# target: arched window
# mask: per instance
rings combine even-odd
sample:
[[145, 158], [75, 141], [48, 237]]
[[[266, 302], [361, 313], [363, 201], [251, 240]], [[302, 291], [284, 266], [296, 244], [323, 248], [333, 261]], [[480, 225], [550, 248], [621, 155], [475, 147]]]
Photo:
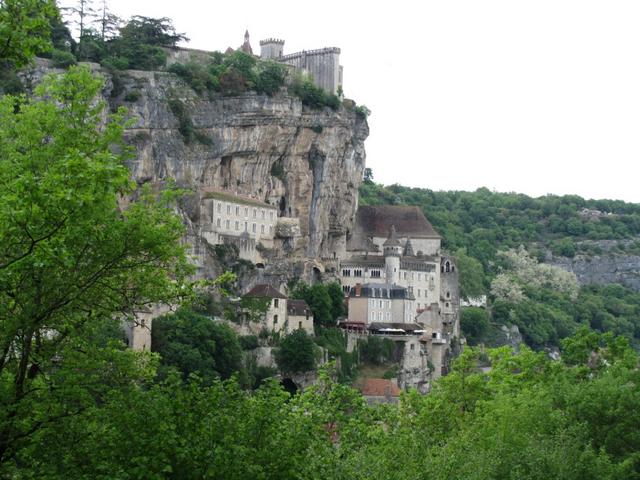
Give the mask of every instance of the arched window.
[[278, 315], [274, 315], [273, 320], [274, 325], [278, 323]]
[[446, 272], [450, 272], [450, 264], [448, 260], [445, 264], [445, 270]]

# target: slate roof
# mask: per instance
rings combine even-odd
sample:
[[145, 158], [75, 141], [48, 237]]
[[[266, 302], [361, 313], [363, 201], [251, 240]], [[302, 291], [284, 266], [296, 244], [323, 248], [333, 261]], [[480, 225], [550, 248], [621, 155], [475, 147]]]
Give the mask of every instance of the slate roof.
[[360, 206], [357, 211], [356, 216], [356, 228], [362, 231], [366, 236], [377, 237], [387, 237], [392, 226], [394, 226], [398, 237], [424, 238], [441, 238], [430, 223], [426, 218], [419, 207], [415, 206]]
[[308, 315], [311, 316], [312, 314], [311, 310], [305, 300], [299, 299], [290, 299], [287, 303], [287, 310], [289, 315], [298, 316], [304, 316]]
[[258, 284], [253, 287], [248, 293], [243, 296], [253, 298], [274, 298], [287, 299], [287, 297], [281, 293], [276, 289], [270, 285], [266, 284]]
[[362, 395], [367, 396], [386, 396], [399, 397], [401, 390], [391, 380], [385, 379], [369, 378], [365, 380], [361, 390]]

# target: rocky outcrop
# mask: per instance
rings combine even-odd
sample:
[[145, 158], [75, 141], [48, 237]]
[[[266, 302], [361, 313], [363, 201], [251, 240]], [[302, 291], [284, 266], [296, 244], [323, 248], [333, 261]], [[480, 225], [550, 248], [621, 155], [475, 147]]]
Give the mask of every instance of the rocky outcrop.
[[[349, 108], [314, 110], [303, 107], [300, 100], [283, 92], [272, 97], [250, 93], [235, 97], [208, 97], [197, 94], [177, 76], [166, 72], [126, 71], [114, 77], [96, 65], [90, 66], [108, 79], [103, 94], [112, 111], [121, 106], [127, 107], [132, 124], [125, 131], [125, 138], [136, 150], [129, 164], [133, 177], [139, 184], [164, 182], [170, 179], [194, 193], [179, 205], [189, 232], [187, 241], [192, 245], [201, 270], [206, 270], [208, 246], [200, 233], [204, 216], [200, 213], [202, 195], [213, 189], [254, 198], [277, 207], [281, 220], [273, 252], [268, 252], [271, 258], [285, 257], [287, 261], [304, 262], [339, 255], [345, 247], [357, 206], [357, 192], [365, 165], [364, 141], [369, 134], [366, 120]], [[34, 69], [26, 75], [32, 84], [51, 69], [47, 61], [39, 59]]]
[[602, 240], [598, 241], [581, 242], [581, 246], [602, 252], [598, 254], [579, 254], [572, 258], [553, 256], [549, 252], [546, 262], [560, 267], [575, 274], [581, 285], [618, 283], [640, 292], [640, 254], [634, 253], [624, 253], [620, 250], [619, 246], [628, 249], [635, 241]]
[[575, 274], [578, 280], [581, 285], [618, 283], [637, 291], [640, 291], [640, 255], [614, 254], [606, 254], [602, 255], [578, 255], [573, 258], [559, 257], [553, 257], [551, 263]]

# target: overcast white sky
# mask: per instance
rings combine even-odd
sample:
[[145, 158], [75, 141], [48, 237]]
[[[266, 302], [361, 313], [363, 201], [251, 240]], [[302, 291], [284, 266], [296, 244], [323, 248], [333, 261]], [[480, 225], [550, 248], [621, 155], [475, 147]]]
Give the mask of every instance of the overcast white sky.
[[574, 193], [589, 198], [615, 198], [640, 203], [640, 0], [445, 0], [377, 2], [325, 0], [321, 2], [247, 0], [226, 2], [122, 0], [108, 0], [113, 12], [125, 17], [136, 14], [171, 17], [177, 29], [192, 39], [186, 46], [218, 51], [241, 44], [245, 28], [249, 29], [255, 53], [259, 53], [259, 40], [268, 37], [284, 38], [285, 53], [328, 46], [341, 47], [345, 95], [370, 107], [370, 138], [366, 141], [367, 165], [373, 169], [375, 180], [385, 184], [396, 183], [439, 190], [473, 190], [482, 186], [499, 191], [514, 191], [534, 195]]

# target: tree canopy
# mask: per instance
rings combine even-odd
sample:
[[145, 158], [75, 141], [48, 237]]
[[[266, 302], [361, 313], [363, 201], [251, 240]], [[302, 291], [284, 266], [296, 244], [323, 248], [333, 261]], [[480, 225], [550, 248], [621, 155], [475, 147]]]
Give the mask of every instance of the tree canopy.
[[[135, 312], [155, 302], [170, 301], [187, 292], [185, 278], [192, 270], [186, 259], [185, 248], [178, 243], [184, 232], [182, 223], [171, 209], [172, 193], [155, 194], [141, 190], [136, 200], [121, 208], [119, 202], [135, 190], [124, 162], [128, 151], [122, 144], [116, 154], [113, 146], [121, 143], [123, 112], [114, 115], [103, 125], [103, 103], [94, 101], [102, 86], [102, 80], [93, 78], [88, 70], [74, 67], [65, 75], [47, 77], [36, 89], [33, 101], [4, 95], [0, 100], [0, 229], [0, 437], [0, 460], [15, 453], [16, 443], [56, 417], [71, 414], [87, 400], [76, 397], [102, 376], [96, 368], [110, 356], [118, 355], [112, 348], [91, 345], [92, 332], [100, 325], [121, 318], [133, 318]], [[45, 405], [50, 400], [51, 406], [34, 415], [29, 410]], [[66, 398], [58, 398], [66, 388], [73, 390]], [[87, 378], [85, 383], [77, 377], [84, 368]]]

